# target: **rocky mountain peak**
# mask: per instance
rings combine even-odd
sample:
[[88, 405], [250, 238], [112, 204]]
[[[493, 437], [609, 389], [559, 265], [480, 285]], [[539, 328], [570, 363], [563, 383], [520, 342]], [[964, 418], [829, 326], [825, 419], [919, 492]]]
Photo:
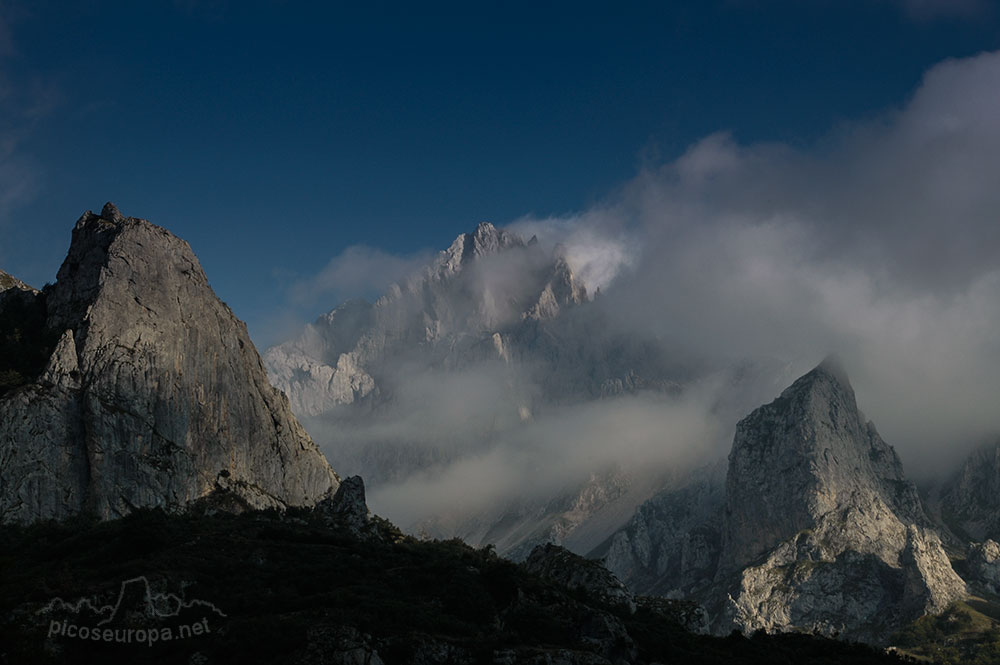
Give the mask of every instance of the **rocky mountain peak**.
[[392, 358], [404, 355], [411, 364], [416, 358], [435, 366], [459, 367], [494, 357], [510, 363], [517, 354], [517, 340], [538, 341], [537, 323], [555, 320], [566, 307], [587, 301], [587, 290], [559, 251], [551, 252], [534, 243], [527, 243], [518, 235], [482, 221], [473, 231], [461, 234], [424, 269], [391, 286], [373, 305], [344, 303], [305, 328], [299, 337], [267, 350], [265, 357], [272, 380], [288, 395], [297, 414], [311, 417], [351, 404], [364, 404], [379, 397], [382, 377], [393, 374], [397, 365]]
[[481, 222], [471, 236], [466, 234], [467, 239], [465, 245], [465, 257], [472, 256], [479, 257], [497, 253], [499, 251], [515, 246], [523, 246], [524, 242], [520, 237], [505, 230], [498, 230], [491, 222]]
[[474, 232], [460, 234], [446, 251], [441, 252], [434, 271], [440, 279], [461, 271], [470, 261], [496, 254], [506, 249], [526, 246], [525, 242], [517, 235], [508, 231], [497, 229], [492, 223], [484, 221], [478, 224]]
[[724, 557], [731, 565], [744, 565], [798, 532], [816, 528], [823, 516], [879, 505], [881, 510], [894, 513], [908, 520], [923, 522], [923, 511], [913, 485], [905, 480], [897, 453], [881, 439], [873, 425], [865, 421], [857, 406], [855, 396], [845, 373], [835, 359], [828, 359], [797, 380], [774, 401], [759, 408], [738, 423], [729, 460]]
[[[755, 410], [738, 424], [729, 461], [722, 526], [722, 551], [716, 580], [735, 580], [724, 615], [743, 630], [773, 630], [788, 626], [831, 632], [839, 621], [845, 633], [866, 640], [882, 640], [900, 620], [910, 620], [927, 612], [939, 612], [966, 593], [965, 585], [952, 568], [937, 534], [931, 529], [914, 485], [906, 479], [895, 451], [882, 440], [872, 424], [863, 420], [845, 372], [830, 358], [793, 383], [776, 400]], [[827, 588], [845, 589], [840, 599], [825, 598]]]
[[108, 201], [103, 208], [100, 217], [113, 223], [121, 223], [125, 218], [114, 203]]
[[70, 249], [53, 286], [44, 293], [44, 326], [57, 342], [41, 377], [0, 397], [0, 457], [4, 482], [0, 490], [0, 520], [27, 521], [90, 510], [105, 518], [123, 515], [137, 507], [152, 506], [180, 509], [213, 491], [220, 476], [251, 505], [311, 505], [336, 488], [339, 481], [320, 452], [291, 413], [286, 397], [271, 386], [245, 326], [216, 296], [188, 243], [143, 219], [124, 217], [111, 203], [98, 215], [87, 211], [74, 226]]
[[[861, 419], [852, 385], [837, 356], [832, 355], [825, 358], [821, 363], [794, 382], [772, 403], [777, 408], [800, 410], [821, 409], [825, 406], [843, 408], [848, 420]], [[841, 424], [849, 424], [834, 417], [837, 414], [830, 414], [831, 419], [837, 420]]]

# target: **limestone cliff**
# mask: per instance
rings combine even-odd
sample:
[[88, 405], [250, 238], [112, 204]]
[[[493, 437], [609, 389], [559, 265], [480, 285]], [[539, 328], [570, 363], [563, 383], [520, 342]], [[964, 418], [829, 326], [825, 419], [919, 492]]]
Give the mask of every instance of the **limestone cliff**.
[[705, 472], [679, 487], [666, 490], [644, 504], [628, 524], [592, 555], [598, 556], [636, 592], [695, 598], [708, 609], [715, 632], [802, 630], [878, 642], [909, 621], [927, 613], [939, 613], [966, 594], [966, 585], [953, 569], [936, 532], [929, 521], [913, 484], [906, 479], [897, 455], [859, 411], [851, 385], [836, 361], [828, 360], [790, 385], [776, 400], [753, 411], [737, 425], [724, 482]]
[[100, 215], [87, 211], [74, 226], [71, 246], [54, 285], [36, 296], [44, 309], [44, 330], [56, 341], [42, 372], [0, 396], [0, 520], [21, 522], [69, 515], [86, 509], [108, 519], [140, 507], [180, 508], [221, 487], [240, 494], [252, 505], [311, 505], [338, 487], [338, 478], [291, 412], [286, 397], [271, 386], [245, 326], [215, 294], [189, 244], [147, 221], [123, 215], [109, 203]]
[[851, 385], [835, 361], [828, 360], [795, 382], [773, 402], [761, 407], [738, 424], [729, 463], [722, 531], [722, 551], [716, 583], [728, 589], [728, 598], [717, 621], [717, 629], [770, 630], [801, 629], [871, 641], [881, 640], [901, 624], [925, 613], [937, 613], [965, 595], [965, 584], [953, 570], [935, 531], [930, 527], [914, 485], [905, 478], [898, 457], [859, 412]]

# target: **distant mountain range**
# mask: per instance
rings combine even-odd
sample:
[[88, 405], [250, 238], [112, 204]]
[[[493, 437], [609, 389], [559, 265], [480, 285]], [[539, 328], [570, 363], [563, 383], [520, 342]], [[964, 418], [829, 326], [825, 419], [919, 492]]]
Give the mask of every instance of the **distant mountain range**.
[[[610, 465], [605, 457], [574, 482], [471, 510], [451, 509], [407, 528], [497, 545], [500, 552], [519, 559], [539, 542], [555, 542], [601, 559], [634, 589], [643, 593], [695, 598], [709, 609], [714, 631], [801, 629], [881, 642], [900, 627], [926, 613], [938, 613], [967, 595], [966, 583], [952, 568], [944, 544], [958, 557], [967, 549], [964, 538], [996, 537], [998, 466], [988, 452], [979, 453], [943, 492], [941, 502], [956, 532], [926, 508], [895, 453], [859, 411], [849, 381], [835, 359], [829, 359], [737, 424], [728, 463], [704, 460], [701, 469], [684, 463], [626, 471], [627, 456]], [[264, 361], [275, 384], [292, 396], [293, 407], [338, 466], [370, 477], [375, 487], [398, 486], [494, 448], [499, 440], [564, 403], [600, 406], [625, 394], [675, 397], [693, 391], [706, 376], [722, 377], [711, 407], [721, 423], [752, 410], [748, 402], [788, 375], [782, 366], [702, 367], [674, 357], [655, 339], [616, 337], [558, 248], [548, 249], [483, 223], [473, 233], [461, 235], [434, 263], [397, 285], [373, 305], [351, 301], [308, 325], [298, 338], [267, 351]], [[492, 365], [504, 367], [505, 389], [490, 406], [491, 426], [480, 431], [477, 445], [454, 446], [445, 440], [428, 443], [421, 434], [369, 436], [395, 417], [393, 403], [410, 373], [433, 372], [442, 376]], [[976, 586], [985, 578], [967, 574]]]
[[[305, 327], [299, 337], [267, 350], [263, 359], [274, 384], [288, 395], [293, 409], [336, 467], [367, 478], [377, 507], [381, 497], [419, 479], [434, 483], [433, 476], [485, 456], [515, 454], [537, 466], [568, 462], [586, 453], [572, 444], [553, 454], [566, 456], [552, 461], [538, 452], [545, 433], [593, 406], [607, 410], [602, 422], [634, 420], [636, 410], [618, 407], [641, 403], [643, 414], [660, 410], [660, 403], [682, 399], [707, 380], [722, 384], [708, 400], [712, 418], [734, 423], [758, 396], [776, 388], [772, 366], [704, 367], [675, 356], [656, 339], [621, 333], [609, 320], [598, 295], [577, 279], [560, 246], [548, 247], [483, 222], [471, 233], [462, 234], [431, 263], [392, 287], [373, 304], [357, 301], [344, 303]], [[631, 465], [630, 451], [612, 452], [619, 442], [609, 439], [596, 444], [605, 449], [592, 463], [573, 463], [574, 473], [558, 481], [526, 479], [533, 491], [512, 490], [484, 507], [468, 508], [459, 504], [402, 520], [405, 528], [444, 537], [458, 536], [475, 543], [494, 543], [502, 553], [522, 558], [537, 542], [563, 542], [579, 553], [591, 549], [624, 523], [640, 503], [687, 469], [674, 462]], [[609, 425], [609, 438], [623, 434], [616, 425]], [[655, 433], [647, 433], [648, 446], [658, 446]], [[636, 422], [636, 432], [654, 427]]]

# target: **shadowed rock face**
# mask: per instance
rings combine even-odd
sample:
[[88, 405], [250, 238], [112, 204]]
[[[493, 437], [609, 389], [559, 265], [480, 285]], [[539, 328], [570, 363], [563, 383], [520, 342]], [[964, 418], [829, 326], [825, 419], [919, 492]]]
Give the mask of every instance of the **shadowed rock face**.
[[551, 544], [537, 545], [523, 562], [527, 570], [544, 578], [556, 581], [572, 589], [582, 590], [610, 604], [622, 606], [632, 612], [636, 609], [636, 598], [615, 575], [602, 565], [574, 554], [562, 547]]
[[180, 508], [214, 490], [222, 478], [230, 492], [240, 489], [252, 506], [313, 504], [338, 486], [337, 476], [289, 410], [286, 397], [271, 386], [245, 326], [213, 292], [189, 244], [145, 220], [125, 217], [109, 203], [100, 214], [85, 213], [74, 227], [71, 247], [53, 288], [45, 291], [46, 327], [59, 341], [39, 379], [6, 394], [0, 400], [0, 520], [21, 522], [68, 515], [87, 509], [107, 518], [123, 515], [138, 507]]
[[975, 450], [968, 458], [959, 472], [946, 486], [942, 496], [943, 515], [951, 528], [959, 535], [969, 540], [1000, 539], [1000, 442]]
[[725, 498], [725, 467], [721, 462], [694, 472], [678, 487], [665, 489], [642, 504], [627, 524], [588, 556], [603, 559], [608, 568], [637, 593], [671, 597], [691, 597], [712, 580], [718, 565], [722, 506]]

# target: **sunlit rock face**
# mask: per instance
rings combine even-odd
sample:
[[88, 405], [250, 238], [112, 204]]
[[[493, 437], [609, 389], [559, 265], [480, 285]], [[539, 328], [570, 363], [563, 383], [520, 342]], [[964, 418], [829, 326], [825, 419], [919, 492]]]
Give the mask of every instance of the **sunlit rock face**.
[[292, 414], [286, 398], [270, 384], [245, 326], [215, 294], [189, 244], [147, 221], [124, 216], [109, 203], [100, 214], [85, 213], [74, 226], [71, 246], [54, 285], [36, 297], [43, 299], [46, 331], [57, 341], [42, 374], [0, 397], [0, 514], [3, 520], [22, 522], [89, 511], [106, 518], [123, 515], [136, 508], [154, 506], [177, 510], [224, 485], [227, 491], [240, 493], [251, 506], [311, 505], [337, 488], [338, 478]]
[[831, 557], [849, 547], [889, 561], [897, 560], [908, 523], [925, 525], [926, 519], [914, 485], [906, 480], [896, 452], [880, 438], [873, 424], [864, 420], [857, 407], [852, 388], [834, 361], [826, 361], [785, 390], [777, 400], [756, 410], [737, 425], [727, 476], [721, 569], [736, 567], [766, 555], [773, 547], [807, 530], [823, 529], [822, 549]]
[[715, 632], [804, 630], [877, 642], [920, 614], [941, 612], [952, 602], [965, 596], [967, 586], [952, 568], [939, 537], [926, 516], [914, 485], [905, 478], [899, 459], [859, 411], [849, 381], [835, 361], [829, 359], [788, 387], [776, 400], [753, 411], [737, 425], [724, 484], [706, 472], [683, 487], [659, 495], [642, 506], [628, 525], [613, 537], [603, 553], [609, 566], [637, 592], [696, 597], [708, 608]]

